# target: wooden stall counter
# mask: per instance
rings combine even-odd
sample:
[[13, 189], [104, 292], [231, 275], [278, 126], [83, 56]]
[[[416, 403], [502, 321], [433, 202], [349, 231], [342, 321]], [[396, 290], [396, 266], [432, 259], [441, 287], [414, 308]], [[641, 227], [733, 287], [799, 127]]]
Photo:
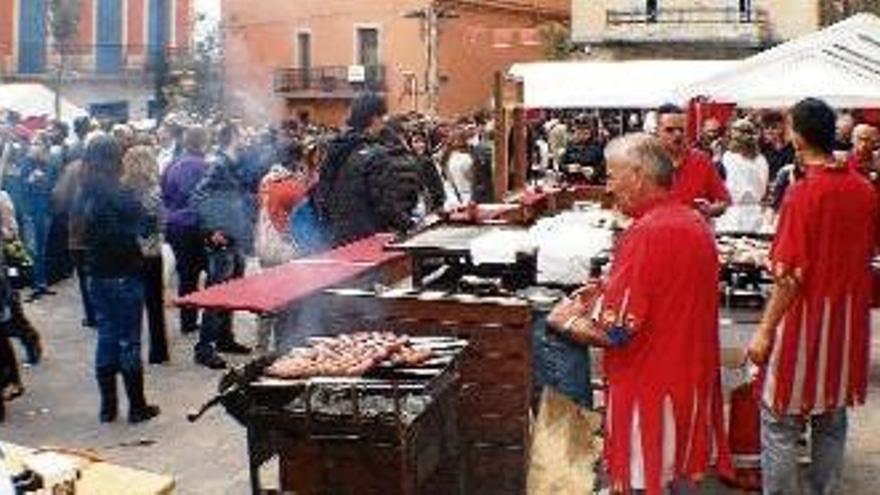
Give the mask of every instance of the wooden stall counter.
[[512, 224], [524, 223], [524, 208], [520, 204], [502, 203], [486, 203], [484, 204], [476, 204], [471, 207], [464, 206], [449, 212], [448, 223], [457, 224], [509, 223]]
[[[34, 459], [41, 464], [62, 464], [73, 467], [79, 471], [79, 476], [74, 485], [76, 494], [93, 495], [170, 495], [174, 493], [175, 481], [173, 477], [94, 460], [85, 455], [77, 455], [71, 452], [38, 451], [32, 448], [0, 442], [0, 446], [7, 457], [6, 461], [9, 465], [17, 461], [29, 467]], [[46, 458], [39, 459], [40, 455]]]

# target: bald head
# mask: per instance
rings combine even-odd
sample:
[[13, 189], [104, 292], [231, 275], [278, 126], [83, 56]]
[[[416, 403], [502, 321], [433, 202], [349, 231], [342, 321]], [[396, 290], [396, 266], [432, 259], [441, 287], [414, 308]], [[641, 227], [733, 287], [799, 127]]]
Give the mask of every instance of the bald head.
[[853, 153], [863, 159], [869, 159], [872, 155], [877, 146], [880, 141], [880, 131], [875, 127], [871, 125], [862, 123], [855, 126], [852, 133]]
[[850, 142], [849, 141], [854, 130], [855, 120], [853, 116], [847, 113], [842, 113], [837, 118], [835, 128], [837, 140], [842, 143]]

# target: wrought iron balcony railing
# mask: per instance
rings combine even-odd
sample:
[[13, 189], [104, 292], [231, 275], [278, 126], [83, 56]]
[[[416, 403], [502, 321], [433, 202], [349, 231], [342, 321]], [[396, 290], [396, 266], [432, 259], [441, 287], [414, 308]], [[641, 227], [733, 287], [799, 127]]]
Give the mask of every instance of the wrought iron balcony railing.
[[693, 7], [695, 8], [674, 8], [611, 10], [606, 10], [606, 25], [615, 26], [637, 24], [752, 24], [766, 24], [768, 19], [766, 11], [759, 9], [713, 8]]
[[384, 66], [380, 65], [362, 67], [364, 72], [357, 77], [352, 77], [351, 67], [341, 66], [330, 66], [314, 67], [306, 69], [300, 68], [285, 68], [277, 69], [274, 73], [274, 91], [279, 94], [294, 94], [300, 92], [308, 93], [345, 94], [367, 91], [384, 92], [386, 88], [386, 71]]

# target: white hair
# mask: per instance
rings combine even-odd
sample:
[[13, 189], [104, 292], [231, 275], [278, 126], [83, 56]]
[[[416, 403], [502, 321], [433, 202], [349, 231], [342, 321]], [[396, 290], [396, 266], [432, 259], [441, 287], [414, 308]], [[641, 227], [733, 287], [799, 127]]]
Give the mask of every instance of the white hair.
[[619, 160], [637, 169], [642, 173], [650, 177], [654, 183], [666, 188], [671, 186], [675, 169], [672, 160], [662, 145], [656, 137], [645, 133], [629, 133], [613, 139], [607, 146], [605, 150], [606, 161]]

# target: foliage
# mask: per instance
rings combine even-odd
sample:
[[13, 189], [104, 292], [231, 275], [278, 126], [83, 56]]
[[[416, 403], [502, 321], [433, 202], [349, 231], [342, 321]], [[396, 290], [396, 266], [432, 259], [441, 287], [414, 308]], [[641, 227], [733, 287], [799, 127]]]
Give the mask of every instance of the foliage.
[[69, 54], [74, 48], [75, 43], [78, 34], [81, 0], [50, 0], [47, 19], [50, 34], [54, 40], [56, 51], [63, 55]]
[[840, 21], [857, 13], [866, 12], [880, 15], [880, 0], [821, 0], [819, 5], [820, 11], [820, 22], [824, 26]]
[[196, 30], [200, 35], [191, 52], [181, 54], [172, 61], [163, 90], [169, 103], [169, 110], [208, 116], [219, 111], [222, 99], [223, 65], [223, 53], [222, 32], [218, 25], [209, 23], [204, 16], [199, 16], [196, 21]]
[[551, 22], [544, 25], [540, 30], [545, 52], [546, 58], [552, 60], [564, 60], [570, 58], [575, 48], [571, 40], [571, 35], [569, 29], [561, 23], [555, 22]]
[[56, 52], [60, 55], [53, 80], [53, 88], [55, 95], [54, 109], [56, 120], [61, 118], [61, 88], [69, 55], [76, 50], [76, 41], [78, 36], [81, 0], [50, 0], [47, 18], [49, 32], [53, 39]]

